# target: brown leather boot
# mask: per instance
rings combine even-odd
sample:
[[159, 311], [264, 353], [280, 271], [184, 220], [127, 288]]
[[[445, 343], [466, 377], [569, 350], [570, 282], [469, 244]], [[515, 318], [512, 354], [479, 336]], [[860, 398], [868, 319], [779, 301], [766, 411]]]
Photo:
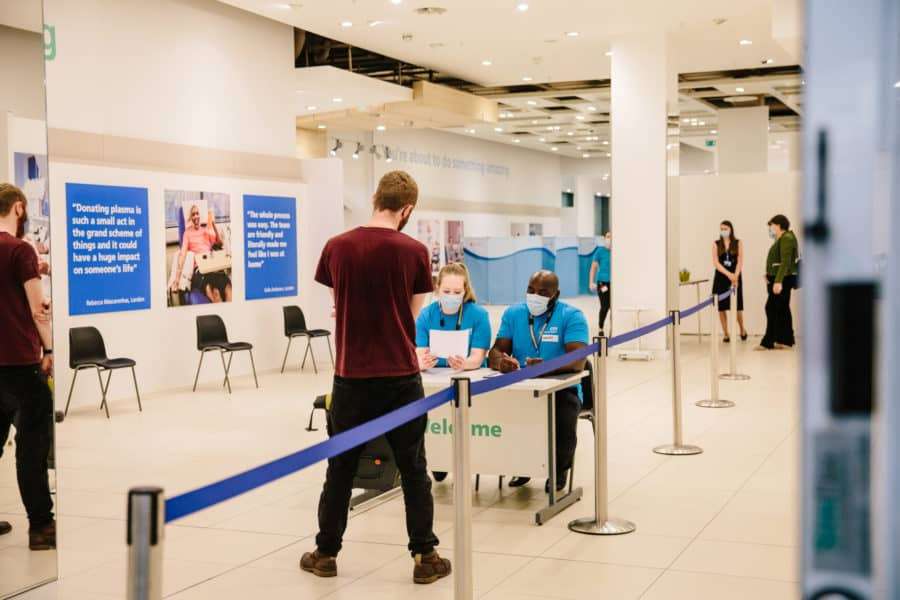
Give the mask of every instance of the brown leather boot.
[[43, 551], [56, 549], [56, 521], [52, 521], [39, 529], [29, 531], [29, 548], [33, 551]]
[[308, 552], [303, 554], [300, 561], [300, 566], [302, 570], [324, 578], [337, 576], [336, 558], [331, 556], [324, 555], [317, 550], [313, 552]]
[[430, 553], [425, 555], [419, 554], [415, 554], [414, 581], [417, 584], [430, 584], [451, 574], [451, 564], [450, 560], [441, 558], [435, 550]]

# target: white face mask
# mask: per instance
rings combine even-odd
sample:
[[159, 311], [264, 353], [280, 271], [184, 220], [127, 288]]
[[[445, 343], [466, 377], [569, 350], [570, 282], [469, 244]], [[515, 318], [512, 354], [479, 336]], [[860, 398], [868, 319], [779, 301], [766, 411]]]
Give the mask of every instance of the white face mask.
[[723, 239], [728, 239], [732, 236], [730, 230], [724, 229], [720, 231], [720, 234]]
[[775, 229], [772, 227], [770, 227], [769, 230], [769, 237], [772, 239], [776, 239], [777, 235]]
[[463, 294], [441, 294], [438, 298], [442, 311], [446, 314], [453, 314], [458, 313], [463, 302]]
[[547, 312], [549, 305], [551, 299], [547, 297], [536, 294], [526, 294], [526, 303], [530, 314], [535, 317], [541, 316]]

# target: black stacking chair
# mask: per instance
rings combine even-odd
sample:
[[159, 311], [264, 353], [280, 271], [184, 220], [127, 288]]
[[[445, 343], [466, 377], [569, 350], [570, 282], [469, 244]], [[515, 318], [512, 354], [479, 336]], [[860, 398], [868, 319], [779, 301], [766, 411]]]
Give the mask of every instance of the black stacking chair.
[[[249, 353], [252, 370], [256, 387], [259, 388], [252, 351], [252, 344], [245, 342], [229, 342], [224, 321], [217, 315], [201, 315], [196, 317], [197, 339], [197, 347], [201, 354], [192, 391], [196, 391], [197, 384], [205, 353], [216, 351], [220, 353], [225, 375], [223, 385], [227, 387], [228, 393], [232, 391], [229, 375], [233, 352], [247, 351]], [[228, 354], [228, 362], [225, 361], [225, 354]]]
[[331, 332], [323, 329], [308, 330], [304, 314], [300, 307], [291, 305], [283, 307], [284, 321], [284, 334], [289, 340], [284, 357], [281, 372], [284, 372], [287, 358], [289, 353], [292, 341], [296, 337], [304, 337], [308, 340], [301, 367], [302, 372], [308, 355], [311, 356], [315, 373], [318, 373], [316, 361], [311, 345], [312, 339], [319, 338], [326, 338], [333, 368], [334, 366], [334, 357], [330, 340]]
[[[78, 373], [85, 369], [95, 369], [97, 373], [102, 399], [100, 408], [105, 410], [107, 418], [110, 418], [107, 395], [113, 370], [129, 368], [132, 374], [139, 410], [142, 411], [140, 396], [134, 368], [137, 362], [129, 358], [108, 358], [106, 352], [104, 341], [98, 329], [88, 326], [69, 329], [69, 366], [73, 370], [73, 374], [64, 414], [67, 415]], [[107, 378], [104, 384], [102, 377], [102, 372], [107, 372]]]

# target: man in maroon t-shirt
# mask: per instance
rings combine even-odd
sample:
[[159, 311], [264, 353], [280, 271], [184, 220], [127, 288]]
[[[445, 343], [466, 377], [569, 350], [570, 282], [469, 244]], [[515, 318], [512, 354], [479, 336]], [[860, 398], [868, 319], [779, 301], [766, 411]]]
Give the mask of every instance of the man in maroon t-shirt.
[[[418, 187], [410, 175], [396, 170], [383, 176], [373, 197], [374, 212], [370, 223], [331, 239], [323, 249], [315, 280], [331, 289], [335, 301], [337, 358], [328, 431], [333, 435], [352, 428], [424, 397], [415, 346], [415, 318], [433, 287], [429, 257], [425, 246], [401, 232], [417, 203]], [[413, 578], [415, 583], [431, 583], [451, 573], [450, 560], [441, 558], [434, 549], [439, 542], [433, 531], [434, 507], [424, 448], [426, 419], [424, 415], [385, 434], [401, 474], [410, 551], [415, 560]], [[319, 505], [319, 529], [315, 551], [302, 555], [301, 568], [322, 577], [337, 576], [336, 559], [346, 526], [353, 481], [364, 446], [358, 446], [330, 460]]]
[[[29, 519], [29, 545], [32, 550], [47, 550], [55, 548], [55, 526], [48, 480], [48, 461], [53, 411], [52, 398], [46, 379], [52, 368], [52, 339], [48, 313], [45, 309], [37, 253], [23, 238], [27, 216], [27, 199], [19, 189], [3, 182], [0, 186], [0, 329], [4, 339], [0, 347], [0, 455], [11, 423], [16, 426], [16, 463], [19, 491]], [[11, 531], [9, 523], [0, 522], [0, 535]]]

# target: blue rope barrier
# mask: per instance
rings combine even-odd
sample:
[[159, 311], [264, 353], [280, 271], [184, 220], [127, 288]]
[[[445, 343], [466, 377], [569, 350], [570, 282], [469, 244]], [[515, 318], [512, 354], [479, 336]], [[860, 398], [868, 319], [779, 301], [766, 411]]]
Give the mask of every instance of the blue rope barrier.
[[[335, 435], [328, 439], [296, 452], [227, 478], [168, 499], [165, 506], [166, 523], [180, 519], [306, 468], [320, 461], [329, 459], [380, 436], [454, 399], [454, 390], [449, 387], [361, 425]], [[471, 384], [472, 396], [488, 393], [515, 383], [550, 373], [577, 360], [585, 359], [599, 350], [599, 344], [592, 344], [571, 353], [507, 374], [482, 380]], [[672, 323], [672, 316], [660, 320], [638, 329], [609, 339], [608, 347], [622, 344], [664, 327]], [[712, 303], [710, 299], [688, 310], [697, 312]], [[731, 295], [731, 290], [723, 296]]]
[[709, 306], [713, 304], [713, 298], [711, 297], [705, 301], [700, 303], [695, 306], [685, 310], [680, 313], [681, 318], [683, 319], [693, 315], [699, 312]]
[[673, 322], [671, 314], [666, 317], [650, 324], [629, 332], [616, 336], [610, 337], [608, 344], [609, 348], [616, 346], [632, 341], [647, 334], [667, 326]]

